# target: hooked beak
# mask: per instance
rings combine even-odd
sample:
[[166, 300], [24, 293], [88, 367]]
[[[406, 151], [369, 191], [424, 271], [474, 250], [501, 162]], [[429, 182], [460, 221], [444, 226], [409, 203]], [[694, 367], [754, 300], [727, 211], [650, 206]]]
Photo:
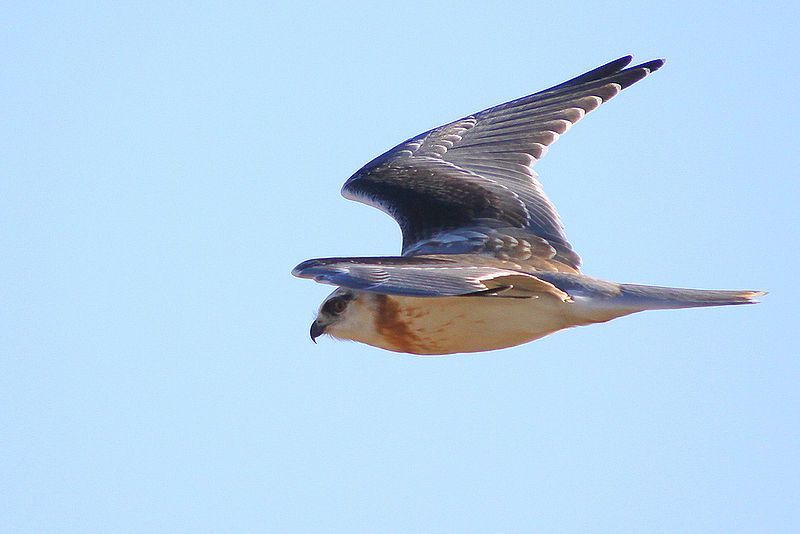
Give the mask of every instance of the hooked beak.
[[310, 330], [310, 336], [312, 341], [316, 344], [316, 338], [323, 334], [325, 331], [325, 326], [321, 324], [317, 319], [312, 324]]

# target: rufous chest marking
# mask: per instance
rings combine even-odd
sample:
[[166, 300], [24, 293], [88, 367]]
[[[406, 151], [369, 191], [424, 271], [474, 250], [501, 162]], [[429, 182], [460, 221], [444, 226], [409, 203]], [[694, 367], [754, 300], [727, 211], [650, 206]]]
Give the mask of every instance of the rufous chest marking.
[[421, 340], [410, 328], [410, 318], [425, 313], [420, 310], [415, 310], [410, 308], [402, 309], [397, 301], [387, 295], [379, 294], [375, 296], [376, 303], [375, 328], [379, 335], [402, 351], [412, 352], [419, 349]]

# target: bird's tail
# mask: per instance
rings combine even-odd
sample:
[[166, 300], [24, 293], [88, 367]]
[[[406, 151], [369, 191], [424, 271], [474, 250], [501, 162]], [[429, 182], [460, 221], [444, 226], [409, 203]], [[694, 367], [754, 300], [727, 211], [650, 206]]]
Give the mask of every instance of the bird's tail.
[[614, 306], [639, 310], [668, 309], [749, 304], [754, 304], [758, 302], [755, 298], [766, 294], [766, 292], [750, 290], [705, 290], [674, 288], [629, 284], [619, 284], [619, 295], [612, 299]]
[[562, 273], [541, 273], [537, 272], [535, 276], [552, 284], [569, 295], [571, 301], [575, 304], [578, 315], [587, 318], [590, 322], [603, 321], [644, 310], [673, 309], [746, 304], [757, 304], [756, 298], [767, 292], [748, 290], [704, 290], [675, 288], [629, 284], [618, 284], [584, 276]]

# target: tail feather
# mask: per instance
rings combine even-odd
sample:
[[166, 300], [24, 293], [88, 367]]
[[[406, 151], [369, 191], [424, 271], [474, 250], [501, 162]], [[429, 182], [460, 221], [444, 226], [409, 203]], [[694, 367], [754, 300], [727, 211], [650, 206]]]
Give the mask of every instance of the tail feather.
[[757, 303], [756, 297], [766, 295], [765, 291], [745, 290], [706, 290], [675, 288], [632, 284], [618, 284], [581, 275], [562, 273], [550, 273], [536, 272], [537, 277], [550, 283], [568, 294], [572, 300], [591, 315], [597, 312], [599, 316], [611, 318], [646, 310], [671, 309], [749, 304]]
[[754, 304], [758, 302], [755, 298], [765, 295], [765, 291], [743, 290], [705, 290], [674, 288], [628, 284], [619, 284], [620, 294], [614, 300], [616, 304], [622, 307], [630, 307], [644, 310], [653, 309], [671, 309], [745, 304]]

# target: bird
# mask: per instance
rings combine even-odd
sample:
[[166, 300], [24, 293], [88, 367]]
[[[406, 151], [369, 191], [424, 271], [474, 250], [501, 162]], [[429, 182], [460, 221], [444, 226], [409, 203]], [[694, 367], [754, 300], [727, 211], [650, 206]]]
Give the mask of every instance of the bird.
[[520, 345], [566, 328], [599, 323], [646, 310], [750, 304], [766, 292], [750, 290], [697, 290], [611, 282], [581, 274], [581, 259], [568, 242], [562, 221], [532, 167], [543, 157], [552, 143], [590, 112], [665, 65], [662, 58], [628, 67], [634, 56], [627, 55], [548, 89], [481, 111], [410, 138], [367, 163], [343, 184], [342, 196], [378, 208], [394, 218], [402, 232], [402, 251], [400, 256], [318, 258], [302, 262], [291, 271], [293, 275], [338, 287], [322, 302], [309, 331], [313, 342], [323, 334], [395, 352], [428, 356], [496, 350]]

